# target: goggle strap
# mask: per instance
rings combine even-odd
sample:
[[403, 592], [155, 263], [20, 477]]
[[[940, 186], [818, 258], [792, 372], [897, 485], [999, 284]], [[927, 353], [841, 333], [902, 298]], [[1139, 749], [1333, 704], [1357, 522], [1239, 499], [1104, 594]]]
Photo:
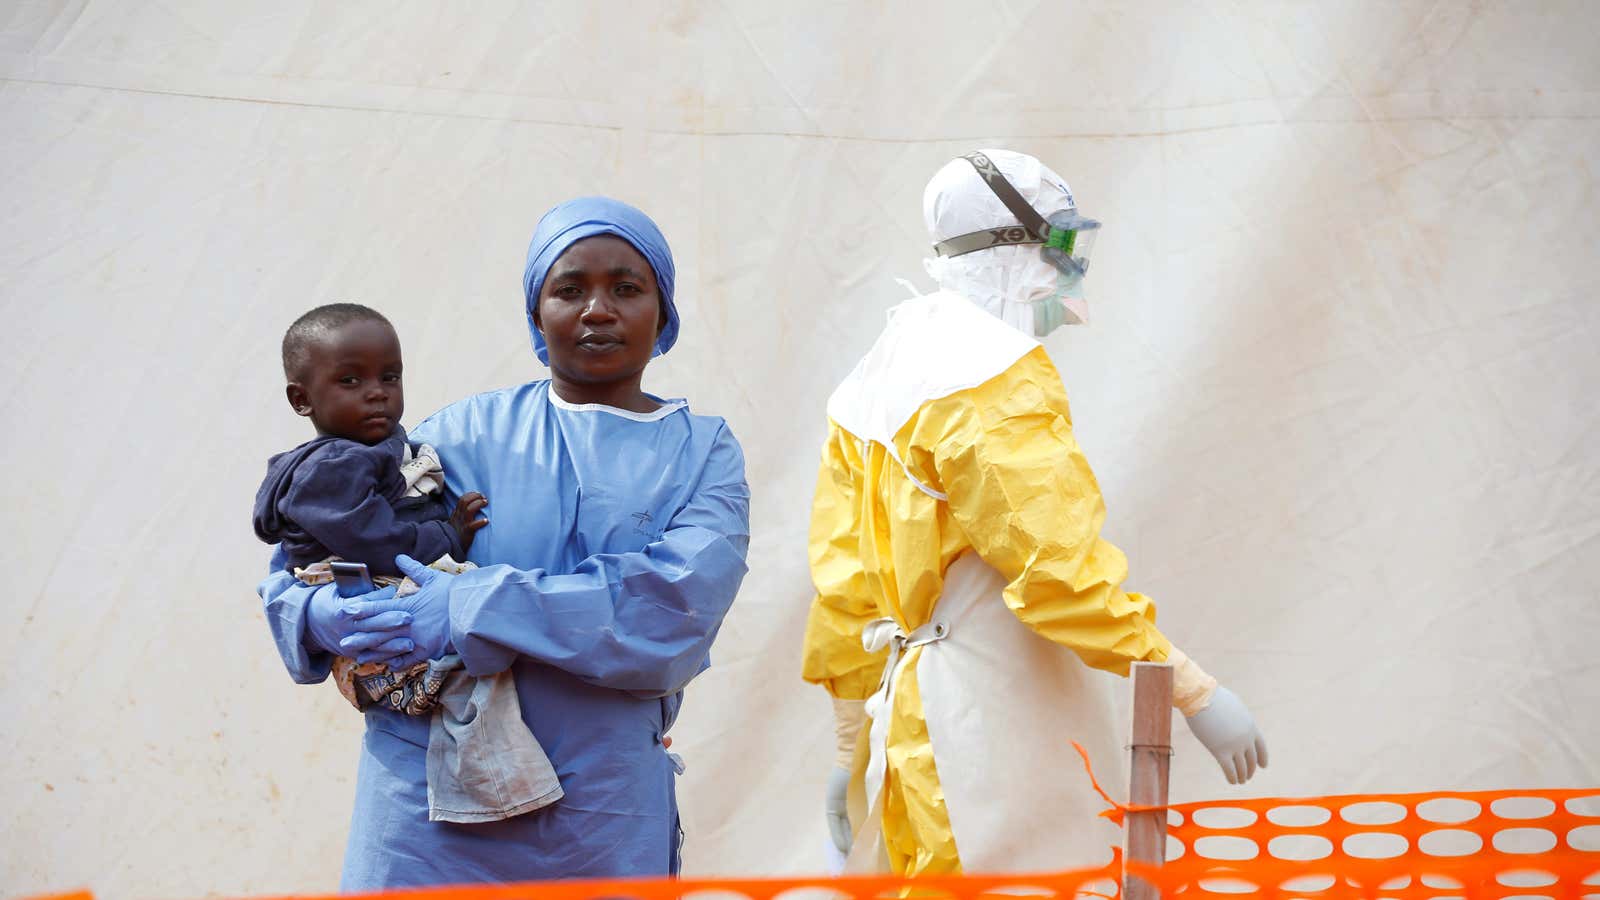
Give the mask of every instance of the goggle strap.
[[959, 235], [937, 243], [933, 246], [935, 253], [942, 257], [953, 257], [993, 247], [1022, 244], [1038, 244], [1044, 242], [1038, 237], [1033, 235], [1021, 226], [1011, 225]]
[[1042, 241], [1050, 237], [1050, 225], [1019, 193], [985, 154], [975, 151], [962, 155], [974, 168], [990, 189], [1016, 218], [1025, 227]]

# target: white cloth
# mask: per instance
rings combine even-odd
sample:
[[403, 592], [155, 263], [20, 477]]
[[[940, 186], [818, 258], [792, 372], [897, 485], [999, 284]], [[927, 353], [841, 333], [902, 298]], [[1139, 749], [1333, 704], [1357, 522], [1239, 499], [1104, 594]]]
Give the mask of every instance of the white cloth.
[[460, 656], [450, 654], [429, 664], [445, 668], [443, 688], [431, 719], [426, 757], [429, 820], [471, 824], [497, 821], [540, 809], [562, 798], [564, 792], [547, 754], [521, 718], [515, 680], [510, 670], [483, 677], [466, 675]]

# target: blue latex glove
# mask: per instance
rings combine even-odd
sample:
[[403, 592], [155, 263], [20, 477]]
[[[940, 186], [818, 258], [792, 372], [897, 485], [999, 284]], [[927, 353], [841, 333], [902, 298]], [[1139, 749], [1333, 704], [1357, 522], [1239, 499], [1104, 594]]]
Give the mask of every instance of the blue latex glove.
[[[361, 654], [383, 644], [403, 638], [393, 633], [411, 622], [408, 614], [398, 614], [379, 617], [375, 616], [359, 622], [351, 605], [360, 601], [381, 602], [393, 599], [395, 587], [386, 587], [351, 599], [338, 594], [336, 585], [328, 584], [316, 589], [312, 594], [307, 607], [306, 624], [306, 642], [321, 651], [360, 659]], [[409, 639], [404, 639], [408, 646], [399, 653], [410, 649]]]
[[452, 576], [425, 566], [402, 553], [395, 558], [396, 566], [418, 586], [418, 592], [402, 597], [393, 596], [393, 588], [387, 598], [378, 598], [378, 592], [347, 601], [343, 610], [352, 616], [354, 633], [346, 640], [366, 651], [357, 661], [385, 662], [392, 670], [401, 670], [419, 662], [442, 657], [450, 645], [449, 597]]

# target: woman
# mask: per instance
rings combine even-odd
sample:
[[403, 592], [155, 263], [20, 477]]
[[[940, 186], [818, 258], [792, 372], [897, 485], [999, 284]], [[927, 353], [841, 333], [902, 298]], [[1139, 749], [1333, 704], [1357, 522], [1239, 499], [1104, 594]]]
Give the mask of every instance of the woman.
[[[748, 499], [741, 449], [721, 418], [692, 415], [683, 400], [664, 401], [642, 391], [642, 375], [651, 357], [670, 350], [678, 333], [671, 252], [655, 224], [638, 209], [607, 198], [579, 198], [550, 210], [535, 229], [523, 278], [533, 347], [552, 378], [469, 398], [441, 410], [410, 433], [440, 451], [452, 494], [476, 490], [490, 497], [489, 525], [478, 533], [469, 557], [479, 568], [454, 577], [402, 562], [422, 590], [399, 600], [382, 591], [351, 603], [277, 573], [260, 587], [281, 655], [297, 682], [321, 682], [336, 651], [400, 667], [454, 649], [474, 677], [512, 670], [524, 720], [550, 757], [566, 795], [546, 809], [491, 823], [468, 825], [428, 822], [425, 771], [428, 719], [369, 710], [341, 888], [351, 890], [428, 884], [580, 877], [659, 876], [677, 872], [680, 835], [674, 789], [676, 760], [664, 748], [686, 684], [708, 665], [709, 648], [746, 570]], [[345, 635], [340, 647], [318, 646], [310, 636], [330, 627]]]

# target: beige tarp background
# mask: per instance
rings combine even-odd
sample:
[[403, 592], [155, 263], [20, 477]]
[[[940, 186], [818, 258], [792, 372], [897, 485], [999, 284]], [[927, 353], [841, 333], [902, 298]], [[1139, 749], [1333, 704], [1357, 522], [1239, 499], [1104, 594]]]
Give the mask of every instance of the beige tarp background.
[[[1600, 159], [1600, 6], [1587, 2], [803, 3], [10, 2], [0, 7], [0, 372], [5, 423], [0, 743], [0, 894], [88, 885], [113, 898], [329, 889], [336, 885], [361, 724], [329, 687], [297, 688], [282, 673], [251, 590], [267, 561], [246, 523], [265, 458], [309, 435], [282, 400], [276, 343], [290, 319], [317, 302], [358, 298], [393, 316], [407, 351], [409, 422], [466, 393], [542, 376], [524, 333], [518, 285], [526, 239], [542, 210], [577, 193], [613, 193], [654, 214], [676, 249], [684, 330], [677, 351], [652, 366], [646, 386], [727, 417], [746, 447], [755, 503], [752, 573], [674, 734], [691, 767], [680, 783], [693, 873], [818, 871], [830, 733], [825, 697], [797, 680], [798, 645], [808, 594], [803, 531], [827, 396], [903, 293], [892, 277], [922, 277], [921, 185], [951, 155], [988, 144], [1034, 152], [1065, 174], [1086, 210], [1107, 222], [1091, 281], [1096, 321], [1053, 345], [1110, 506], [1109, 536], [1130, 554], [1134, 586], [1157, 597], [1165, 630], [1251, 703], [1271, 740], [1273, 767], [1245, 789], [1231, 789], [1181, 728], [1175, 797], [1600, 784], [1600, 319], [1596, 166]], [[1082, 779], [1065, 748], [1040, 761], [1040, 778]]]

